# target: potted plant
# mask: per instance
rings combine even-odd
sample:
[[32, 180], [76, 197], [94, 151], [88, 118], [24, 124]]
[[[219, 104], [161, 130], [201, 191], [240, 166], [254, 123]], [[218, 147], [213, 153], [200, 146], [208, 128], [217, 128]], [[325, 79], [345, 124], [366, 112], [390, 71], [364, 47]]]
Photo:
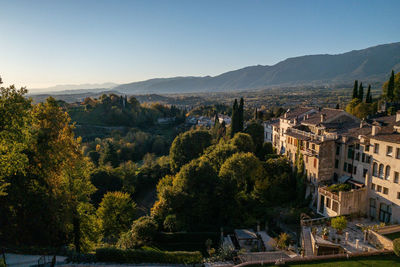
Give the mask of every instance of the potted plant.
[[329, 230], [326, 226], [324, 229], [323, 227], [322, 236], [324, 240], [327, 240], [329, 236]]
[[342, 232], [347, 226], [347, 219], [343, 216], [339, 216], [341, 217], [336, 217], [331, 220], [331, 224], [334, 229], [336, 229], [337, 233], [338, 234], [342, 234]]

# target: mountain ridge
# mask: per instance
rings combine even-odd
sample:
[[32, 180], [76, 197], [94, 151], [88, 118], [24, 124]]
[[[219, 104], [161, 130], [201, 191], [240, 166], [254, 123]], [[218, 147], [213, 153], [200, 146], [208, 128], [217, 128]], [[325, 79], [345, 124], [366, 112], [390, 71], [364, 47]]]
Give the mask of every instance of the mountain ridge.
[[296, 57], [288, 58], [273, 65], [259, 65], [249, 66], [235, 70], [230, 71], [214, 76], [196, 76], [161, 78], [156, 78], [143, 81], [119, 85], [114, 88], [122, 93], [183, 93], [225, 91], [237, 90], [260, 89], [272, 86], [321, 85], [326, 84], [351, 82], [356, 79], [368, 82], [386, 80], [391, 70], [400, 71], [400, 42], [395, 43], [379, 45], [359, 50], [354, 50], [339, 54], [327, 54], [305, 55]]

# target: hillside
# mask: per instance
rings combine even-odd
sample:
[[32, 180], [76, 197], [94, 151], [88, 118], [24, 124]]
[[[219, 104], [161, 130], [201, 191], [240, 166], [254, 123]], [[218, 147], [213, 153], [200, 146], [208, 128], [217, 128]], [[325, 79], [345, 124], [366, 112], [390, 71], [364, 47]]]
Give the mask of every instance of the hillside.
[[123, 93], [179, 93], [224, 91], [265, 88], [271, 86], [279, 86], [318, 85], [344, 83], [351, 83], [355, 79], [362, 80], [366, 82], [381, 82], [387, 79], [391, 70], [400, 71], [400, 42], [390, 44], [380, 45], [360, 50], [356, 50], [341, 54], [333, 55], [312, 55], [289, 58], [272, 66], [264, 66], [260, 65], [247, 67], [240, 69], [224, 73], [217, 76], [160, 78], [120, 85], [113, 89]]

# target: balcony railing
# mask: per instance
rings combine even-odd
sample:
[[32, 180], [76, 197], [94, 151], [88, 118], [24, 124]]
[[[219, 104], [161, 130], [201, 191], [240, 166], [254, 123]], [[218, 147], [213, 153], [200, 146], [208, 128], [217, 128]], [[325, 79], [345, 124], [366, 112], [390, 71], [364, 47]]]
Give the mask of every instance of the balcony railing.
[[321, 188], [318, 188], [319, 193], [337, 201], [339, 201], [339, 195], [331, 192], [325, 189], [320, 187]]
[[289, 127], [288, 131], [311, 138], [313, 140], [323, 141], [330, 140], [334, 140], [338, 138], [338, 135], [335, 133], [329, 133], [322, 135], [320, 135], [310, 132], [303, 131], [298, 129], [290, 128]]

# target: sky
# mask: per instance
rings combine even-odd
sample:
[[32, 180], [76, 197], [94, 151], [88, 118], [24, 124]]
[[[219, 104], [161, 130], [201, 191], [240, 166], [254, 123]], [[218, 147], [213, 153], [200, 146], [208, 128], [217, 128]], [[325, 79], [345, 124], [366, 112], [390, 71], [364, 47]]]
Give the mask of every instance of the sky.
[[252, 65], [272, 65], [289, 57], [313, 54], [336, 54], [382, 44], [400, 41], [399, 13], [400, 1], [396, 0], [377, 1], [359, 0], [312, 1], [260, 0], [227, 1], [221, 0], [181, 0], [138, 1], [132, 0], [34, 0], [0, 0], [0, 74], [5, 85], [13, 84], [29, 88], [42, 88], [62, 84], [103, 83], [107, 82], [126, 83], [160, 77], [217, 75], [224, 72]]

